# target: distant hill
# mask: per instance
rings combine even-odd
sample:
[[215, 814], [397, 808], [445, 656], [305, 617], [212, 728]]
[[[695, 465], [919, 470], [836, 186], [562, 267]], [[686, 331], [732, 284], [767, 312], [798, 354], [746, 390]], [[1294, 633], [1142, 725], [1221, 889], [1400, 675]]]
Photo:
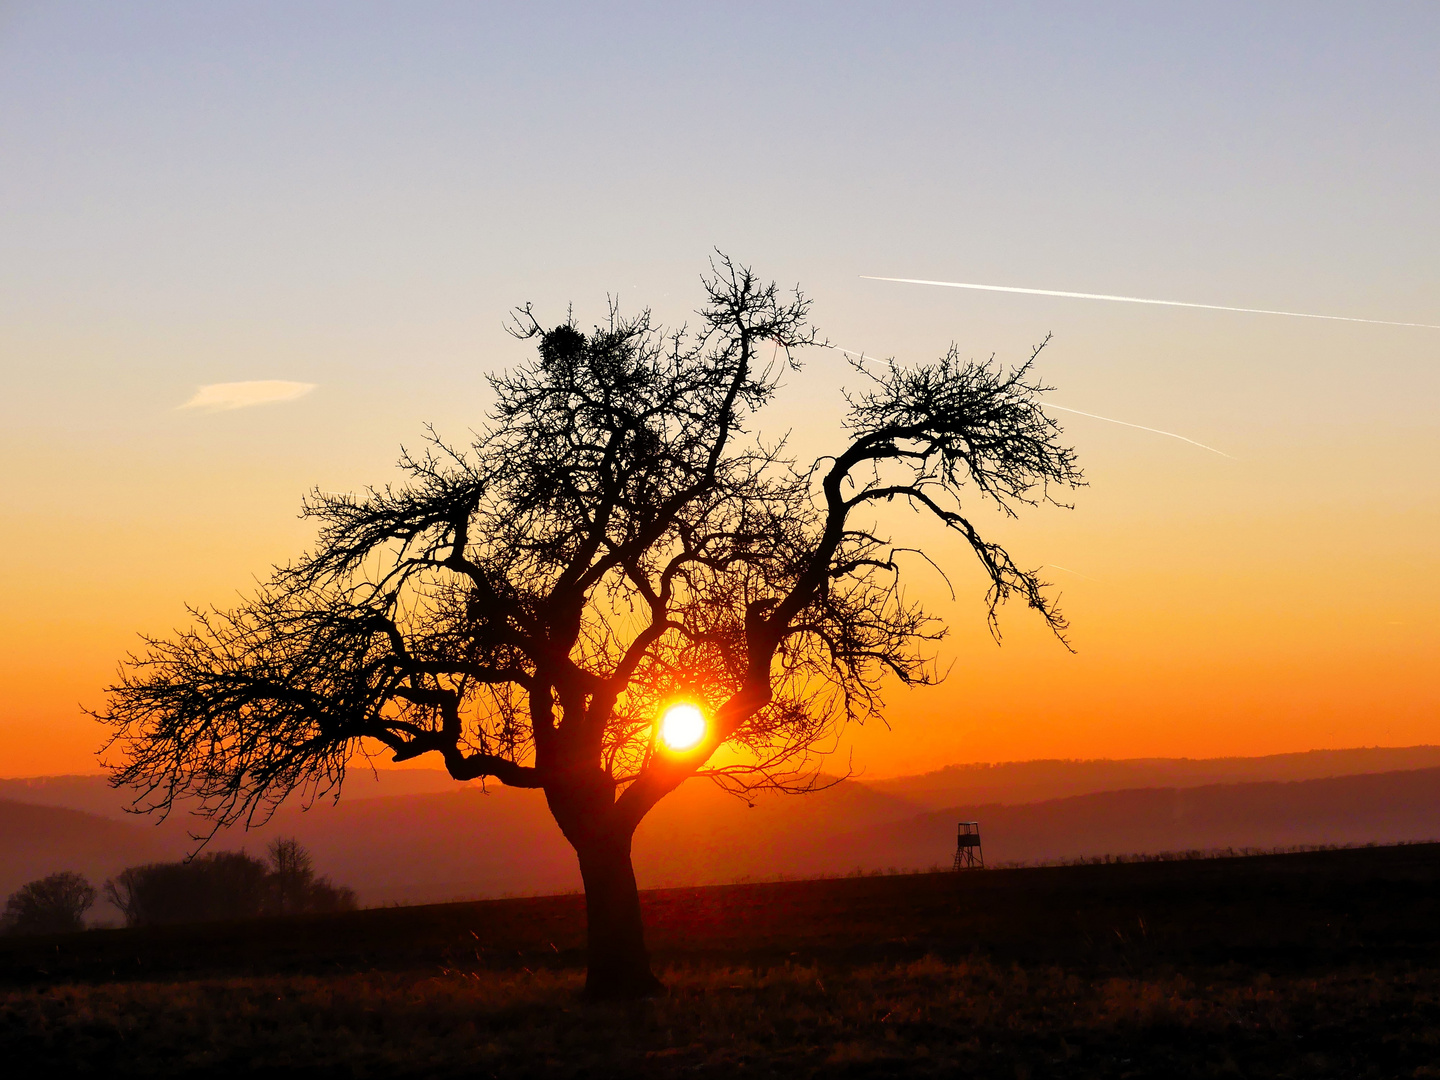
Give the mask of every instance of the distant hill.
[[[80, 810], [120, 820], [133, 821], [140, 820], [125, 810], [135, 795], [129, 791], [112, 788], [106, 775], [69, 775], [11, 779], [0, 779], [0, 799]], [[451, 792], [480, 787], [478, 783], [457, 782], [443, 771], [431, 769], [386, 769], [372, 770], [361, 767], [349, 770], [344, 785], [344, 797], [346, 801], [407, 795]]]
[[[492, 786], [487, 793], [477, 788], [453, 793], [372, 799], [317, 807], [309, 812], [283, 811], [259, 833], [225, 835], [216, 846], [260, 845], [277, 833], [293, 834], [314, 852], [320, 871], [359, 890], [363, 903], [436, 902], [464, 897], [532, 894], [580, 889], [581, 883], [574, 854], [553, 820], [541, 792]], [[788, 866], [823, 862], [831, 837], [914, 816], [920, 807], [849, 782], [801, 798], [769, 794], [756, 798], [754, 808], [703, 781], [689, 783], [662, 801], [640, 826], [633, 845], [637, 875], [643, 887], [732, 881], [741, 876], [783, 876]]]
[[753, 808], [707, 783], [691, 781], [661, 802], [637, 830], [634, 847], [637, 876], [646, 887], [686, 883], [724, 883], [746, 878], [793, 876], [810, 867], [845, 868], [843, 853], [835, 848], [835, 840], [855, 831], [913, 819], [920, 806], [849, 780], [807, 795], [760, 794], [752, 797]]
[[[1246, 758], [1041, 759], [1032, 761], [954, 765], [928, 773], [878, 780], [858, 777], [851, 781], [881, 795], [923, 809], [934, 810], [963, 805], [1027, 803], [1097, 792], [1159, 787], [1189, 787], [1252, 781], [1290, 781], [1440, 767], [1440, 746], [1409, 747], [1324, 750]], [[112, 788], [104, 775], [0, 779], [0, 799], [70, 808], [128, 821], [137, 820], [124, 810], [131, 796]], [[480, 782], [459, 783], [439, 769], [356, 768], [346, 774], [343, 802], [410, 795], [455, 793], [482, 788]]]
[[163, 856], [167, 848], [143, 826], [125, 824], [75, 810], [0, 800], [0, 901], [27, 882], [64, 869], [83, 873], [97, 885], [124, 867], [154, 860]]
[[860, 778], [868, 787], [935, 810], [963, 805], [1028, 803], [1076, 795], [1141, 788], [1175, 788], [1258, 781], [1293, 781], [1440, 767], [1440, 746], [1324, 750], [1246, 758], [1240, 757], [1200, 759], [1181, 758], [1068, 760], [1062, 759], [951, 766], [925, 774], [873, 781]]
[[[1440, 767], [1311, 779], [1198, 784], [1205, 770], [1248, 770], [1261, 776], [1372, 765], [1393, 754], [1410, 763], [1440, 751], [1416, 748], [1402, 751], [1354, 751], [1203, 762], [1043, 762], [989, 767], [998, 777], [1025, 780], [1002, 788], [1010, 796], [1054, 786], [1168, 773], [1187, 782], [1018, 802], [982, 798], [933, 807], [962, 769], [870, 785], [848, 780], [809, 796], [761, 795], [752, 808], [701, 780], [688, 783], [658, 805], [637, 830], [634, 847], [637, 876], [646, 887], [945, 865], [953, 853], [955, 821], [979, 819], [988, 861], [1025, 861], [1199, 848], [1378, 842], [1440, 838]], [[439, 773], [395, 771], [349, 786], [339, 805], [324, 801], [307, 811], [288, 806], [255, 832], [232, 830], [212, 840], [212, 848], [261, 850], [276, 835], [295, 835], [312, 851], [319, 872], [357, 889], [362, 904], [435, 902], [459, 898], [562, 892], [581, 886], [574, 856], [549, 814], [541, 792], [453, 783]], [[194, 846], [186, 831], [205, 824], [178, 813], [158, 829], [112, 808], [109, 817], [58, 806], [21, 805], [14, 794], [104, 806], [101, 795], [116, 798], [100, 778], [52, 778], [43, 782], [7, 781], [1, 785], [0, 826], [0, 898], [25, 880], [60, 869], [80, 869], [98, 883], [126, 864], [182, 856]], [[375, 795], [390, 785], [420, 793]]]
[[918, 868], [944, 861], [953, 853], [957, 820], [979, 820], [986, 859], [990, 862], [1035, 861], [1113, 854], [1308, 845], [1382, 843], [1440, 839], [1440, 768], [1299, 781], [1226, 784], [1187, 788], [1143, 789], [1093, 794], [1020, 805], [985, 805], [957, 807], [859, 831], [840, 841], [857, 855], [857, 865], [873, 866], [887, 852], [893, 866]]
[[[947, 864], [953, 853], [955, 821], [979, 819], [989, 861], [1027, 861], [1174, 850], [1440, 839], [1440, 768], [1302, 781], [1246, 783], [1108, 792], [1015, 806], [992, 804], [916, 814], [916, 807], [849, 781], [810, 796], [759, 796], [753, 809], [703, 783], [686, 785], [659, 805], [638, 829], [634, 849], [637, 876], [644, 887], [927, 867]], [[324, 871], [357, 887], [366, 902], [424, 901], [465, 896], [538, 893], [580, 888], [573, 854], [550, 818], [539, 792], [503, 790], [364, 801], [286, 818], [271, 825], [297, 834], [315, 851]]]
[[[211, 850], [244, 848], [257, 853], [277, 835], [294, 835], [314, 854], [318, 872], [357, 889], [363, 904], [439, 902], [458, 898], [562, 892], [581, 888], [574, 854], [552, 819], [541, 792], [492, 786], [487, 792], [476, 786], [453, 792], [323, 802], [306, 811], [285, 807], [260, 829], [223, 832], [210, 843]], [[848, 782], [808, 796], [757, 796], [754, 808], [702, 781], [688, 784], [662, 802], [642, 824], [634, 844], [637, 874], [644, 886], [731, 881], [739, 877], [781, 877], [789, 866], [822, 863], [831, 837], [916, 815], [919, 807]], [[28, 806], [30, 820], [45, 822], [45, 843], [17, 849], [8, 830], [0, 834], [0, 886], [12, 889], [24, 881], [59, 869], [80, 869], [98, 883], [125, 865], [162, 858], [178, 859], [195, 846], [188, 832], [204, 824], [179, 813], [158, 828], [137, 817], [134, 825], [59, 807]], [[108, 845], [121, 856], [108, 861], [82, 857], [79, 853]], [[50, 795], [64, 789], [64, 785], [49, 785]]]

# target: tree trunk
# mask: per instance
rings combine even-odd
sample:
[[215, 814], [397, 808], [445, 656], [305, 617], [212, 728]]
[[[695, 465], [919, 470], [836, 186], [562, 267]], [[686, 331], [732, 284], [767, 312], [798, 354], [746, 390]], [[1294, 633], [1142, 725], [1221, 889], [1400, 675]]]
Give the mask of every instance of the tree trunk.
[[665, 989], [651, 971], [637, 889], [631, 858], [631, 835], [588, 837], [576, 846], [586, 895], [588, 958], [586, 997], [603, 1000], [632, 999], [657, 995]]

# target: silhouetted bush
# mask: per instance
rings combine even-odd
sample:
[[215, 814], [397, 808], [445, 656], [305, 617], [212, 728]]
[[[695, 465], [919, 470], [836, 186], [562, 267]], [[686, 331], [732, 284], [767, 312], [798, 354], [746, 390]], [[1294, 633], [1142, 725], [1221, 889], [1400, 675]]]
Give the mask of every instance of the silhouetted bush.
[[266, 864], [242, 852], [218, 852], [201, 856], [187, 862], [149, 864], [126, 869], [105, 884], [105, 895], [125, 916], [128, 925], [135, 926], [254, 917], [264, 910], [269, 884]]
[[351, 910], [356, 907], [355, 892], [347, 887], [334, 885], [326, 878], [315, 878], [311, 856], [294, 838], [278, 838], [269, 845], [267, 852], [270, 869], [267, 911], [277, 914], [288, 914], [304, 912], [329, 912]]
[[64, 933], [83, 930], [83, 916], [97, 898], [96, 890], [84, 876], [69, 871], [56, 873], [28, 883], [8, 898], [4, 914], [0, 919], [0, 929], [7, 933], [24, 934]]
[[129, 926], [251, 918], [266, 914], [286, 914], [348, 910], [356, 907], [354, 890], [332, 884], [328, 879], [315, 877], [310, 856], [295, 840], [281, 838], [270, 845], [266, 862], [242, 852], [219, 852], [201, 856], [187, 862], [150, 864], [128, 868], [105, 884], [105, 895], [124, 915]]

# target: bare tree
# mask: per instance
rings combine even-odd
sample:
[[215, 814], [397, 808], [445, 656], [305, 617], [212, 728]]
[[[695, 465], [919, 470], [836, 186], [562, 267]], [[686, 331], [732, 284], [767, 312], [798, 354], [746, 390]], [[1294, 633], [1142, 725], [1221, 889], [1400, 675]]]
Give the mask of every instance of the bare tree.
[[97, 899], [96, 890], [84, 876], [74, 872], [62, 871], [28, 883], [9, 896], [4, 912], [0, 917], [0, 931], [17, 934], [46, 934], [76, 932], [84, 928], [83, 916]]
[[307, 850], [294, 838], [278, 837], [267, 846], [267, 854], [270, 871], [271, 903], [277, 913], [286, 914], [308, 910], [309, 893], [314, 879], [313, 861]]
[[[194, 627], [129, 659], [101, 717], [113, 727], [114, 782], [143, 786], [146, 807], [197, 797], [217, 825], [264, 818], [288, 795], [336, 794], [355, 755], [378, 743], [396, 762], [436, 753], [451, 776], [543, 790], [556, 821], [577, 852], [588, 904], [590, 994], [627, 997], [659, 988], [650, 969], [630, 852], [633, 832], [648, 810], [686, 779], [702, 773], [739, 792], [770, 784], [802, 790], [842, 724], [877, 713], [882, 683], [921, 684], [936, 678], [925, 654], [944, 629], [901, 591], [901, 569], [913, 554], [889, 542], [875, 522], [884, 507], [907, 506], [961, 534], [989, 577], [989, 611], [1017, 595], [1062, 635], [1065, 625], [1036, 578], [976, 531], [961, 493], [1011, 513], [1081, 479], [1072, 454], [1041, 407], [1029, 360], [1014, 371], [962, 360], [954, 347], [936, 363], [909, 370], [891, 366], [851, 398], [839, 453], [802, 468], [750, 428], [803, 348], [818, 344], [802, 294], [785, 295], [722, 255], [706, 279], [698, 330], [666, 332], [645, 312], [582, 332], [572, 320], [546, 330], [528, 306], [518, 312], [513, 333], [538, 345], [538, 359], [491, 380], [497, 402], [474, 444], [459, 449], [431, 434], [424, 453], [401, 456], [407, 482], [352, 497], [313, 492], [304, 511], [320, 524], [317, 546], [236, 611], [194, 611]], [[677, 748], [659, 737], [659, 716], [676, 701], [699, 708], [706, 724], [695, 744]]]
[[334, 885], [327, 877], [316, 877], [312, 856], [295, 838], [279, 837], [267, 846], [270, 892], [268, 910], [280, 914], [353, 910], [356, 906], [355, 892], [347, 887]]

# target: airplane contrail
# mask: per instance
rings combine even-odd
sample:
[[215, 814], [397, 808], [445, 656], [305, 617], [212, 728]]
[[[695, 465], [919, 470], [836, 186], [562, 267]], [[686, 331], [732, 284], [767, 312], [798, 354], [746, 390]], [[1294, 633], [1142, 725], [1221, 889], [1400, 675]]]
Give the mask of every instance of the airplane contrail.
[[1440, 329], [1440, 325], [1263, 309], [1256, 309], [1219, 305], [1114, 295], [1015, 287], [996, 285], [861, 275], [861, 279], [1006, 293], [1096, 300], [1222, 311], [1271, 315], [1414, 328]]
[[[1232, 460], [1236, 460], [1232, 456], [1218, 449], [1176, 433], [1111, 418], [1063, 406], [1045, 401], [1042, 406], [1112, 423], [1177, 439]], [[883, 362], [875, 358], [836, 346], [838, 350], [846, 355], [856, 357], [862, 362]]]
[[1233, 456], [1222, 451], [1179, 434], [1119, 420], [1062, 406], [1049, 402], [1043, 402], [1043, 407], [1055, 409], [1149, 432], [1159, 434], [1183, 441], [1221, 456], [1234, 460]]
[[1099, 583], [1099, 580], [1069, 568], [1055, 564], [1046, 564], [1046, 565], [1063, 571], [1093, 582]]

